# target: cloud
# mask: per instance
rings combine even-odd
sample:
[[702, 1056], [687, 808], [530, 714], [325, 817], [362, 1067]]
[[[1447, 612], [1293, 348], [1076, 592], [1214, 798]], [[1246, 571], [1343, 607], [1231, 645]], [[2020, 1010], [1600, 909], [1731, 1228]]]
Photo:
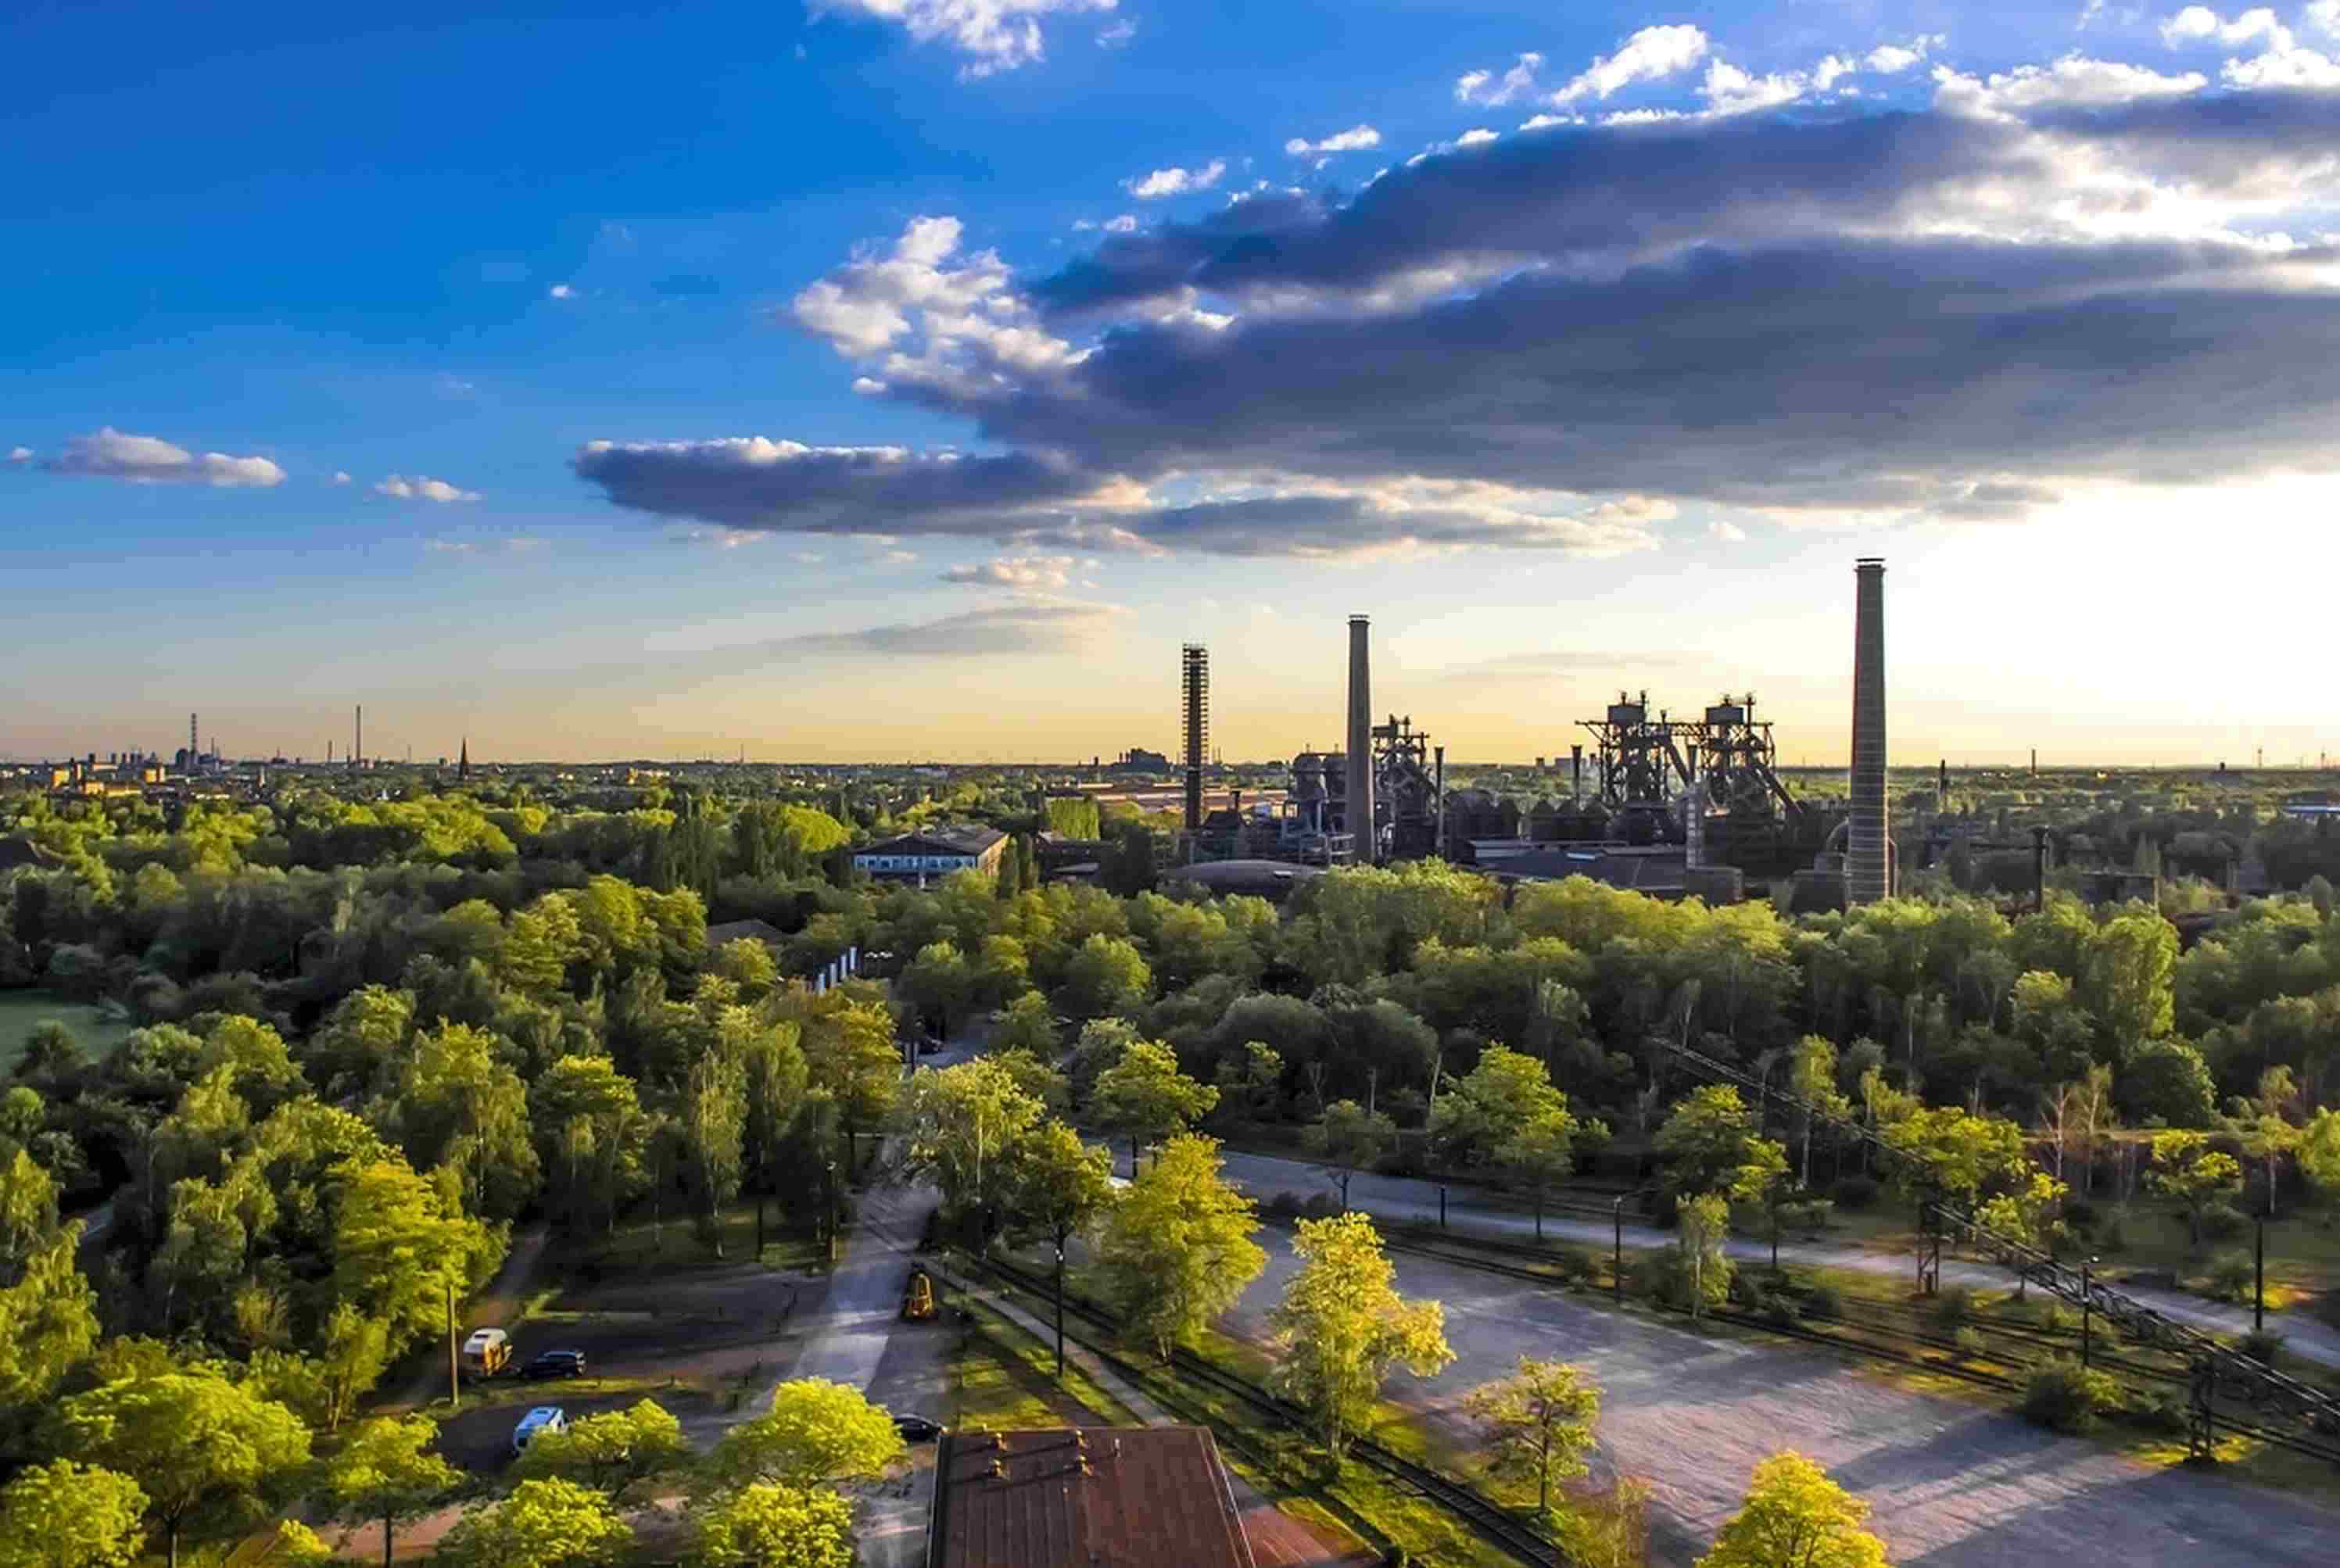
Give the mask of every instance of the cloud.
[[1869, 70], [1882, 74], [1897, 74], [1924, 62], [1934, 39], [1920, 37], [1909, 45], [1882, 44], [1870, 51], [1864, 58], [1864, 64]]
[[1746, 541], [1748, 536], [1743, 528], [1726, 520], [1718, 520], [1709, 525], [1706, 532], [1708, 537], [1720, 542], [1729, 543], [1739, 543]]
[[947, 583], [1021, 590], [1060, 590], [1066, 587], [1076, 558], [1070, 556], [1019, 556], [996, 557], [989, 561], [954, 567], [941, 574], [941, 580]]
[[530, 554], [549, 547], [549, 542], [540, 537], [516, 535], [485, 538], [469, 538], [431, 537], [422, 541], [424, 549], [430, 553], [475, 557]]
[[1556, 107], [1565, 107], [1591, 98], [1605, 101], [1621, 89], [1638, 83], [1661, 80], [1685, 70], [1708, 55], [1709, 38], [1698, 26], [1683, 24], [1646, 26], [1629, 36], [1613, 54], [1597, 57], [1590, 67], [1549, 96], [1548, 103]]
[[576, 291], [572, 285], [565, 282], [553, 284], [548, 291], [549, 297], [555, 300], [567, 301], [576, 297]]
[[35, 454], [31, 448], [20, 445], [12, 449], [7, 455], [7, 460], [13, 463], [23, 463], [30, 461]]
[[2225, 21], [2217, 13], [2201, 5], [2188, 5], [2164, 21], [2158, 30], [2166, 45], [2175, 48], [2195, 42], [2213, 41], [2232, 48], [2257, 40], [2265, 40], [2269, 48], [2279, 52], [2292, 49], [2295, 36], [2270, 8], [2257, 7], [2242, 12], [2231, 22]]
[[1113, 49], [1124, 45], [1134, 37], [1138, 28], [1135, 21], [1125, 19], [1111, 25], [1101, 30], [1096, 36], [1096, 43], [1102, 49]]
[[[1712, 113], [1722, 114], [1748, 113], [1792, 103], [1813, 87], [1813, 77], [1800, 72], [1786, 72], [1756, 76], [1737, 66], [1718, 59], [1710, 61], [1700, 88]], [[1833, 56], [1822, 64], [1832, 64]]]
[[1938, 66], [1934, 71], [1937, 105], [1951, 113], [2012, 118], [2040, 110], [2111, 107], [2149, 98], [2181, 96], [2199, 92], [2207, 83], [2198, 72], [2169, 76], [2145, 67], [2069, 54], [2048, 66], [2026, 65], [1980, 80]]
[[1033, 371], [1063, 361], [1069, 346], [1033, 327], [1011, 287], [1006, 267], [993, 251], [961, 254], [962, 226], [956, 217], [913, 217], [886, 252], [864, 251], [798, 293], [788, 309], [796, 324], [826, 339], [846, 358], [867, 360], [907, 343], [909, 347], [883, 361], [887, 381], [945, 379], [955, 367], [996, 361]]
[[[1050, 15], [1113, 11], [1117, 0], [818, 0], [818, 9], [853, 13], [899, 25], [920, 44], [939, 42], [966, 56], [958, 73], [962, 78], [980, 78], [1046, 59], [1041, 19]], [[1101, 43], [1124, 41], [1129, 35], [1123, 31], [1117, 38], [1100, 37]]]
[[1284, 147], [1287, 154], [1294, 156], [1328, 155], [1378, 147], [1382, 141], [1381, 133], [1370, 124], [1360, 123], [1347, 130], [1336, 133], [1314, 142], [1297, 137], [1287, 140]]
[[1485, 106], [1502, 106], [1535, 92], [1545, 56], [1536, 53], [1523, 53], [1500, 78], [1485, 69], [1468, 73], [1457, 79], [1453, 94], [1458, 103]]
[[1120, 214], [1106, 222], [1101, 227], [1108, 233], [1124, 234], [1135, 232], [1139, 228], [1139, 222], [1134, 214]]
[[799, 635], [758, 645], [756, 651], [792, 656], [950, 657], [1061, 654], [1081, 651], [1095, 643], [1119, 612], [1115, 606], [1055, 602], [1015, 604], [966, 612], [926, 622], [881, 625], [855, 630]]
[[1215, 187], [1225, 174], [1226, 167], [1224, 160], [1215, 159], [1207, 164], [1193, 170], [1179, 165], [1157, 169], [1141, 177], [1133, 177], [1123, 182], [1123, 188], [1138, 200], [1155, 200], [1206, 191]]
[[446, 481], [420, 476], [411, 478], [392, 473], [373, 487], [374, 493], [392, 498], [421, 500], [441, 504], [472, 501], [481, 499], [479, 492], [464, 490]]
[[346, 470], [336, 470], [332, 477], [331, 482], [337, 486], [346, 486], [352, 482], [352, 477]]
[[1453, 144], [1460, 149], [1480, 145], [1499, 140], [1499, 134], [1489, 128], [1479, 127], [1467, 130], [1455, 139]]
[[286, 478], [284, 470], [270, 459], [257, 456], [239, 457], [212, 451], [199, 455], [157, 438], [125, 433], [108, 426], [93, 434], [71, 439], [60, 454], [39, 464], [44, 470], [57, 474], [124, 479], [137, 483], [187, 483], [220, 488], [268, 488], [279, 484]]
[[916, 563], [920, 558], [915, 551], [896, 548], [885, 551], [880, 557], [881, 561], [888, 565], [905, 565]]
[[915, 455], [897, 448], [818, 448], [757, 437], [652, 443], [592, 442], [579, 452], [571, 467], [621, 507], [737, 529], [819, 533], [913, 532], [994, 537], [1006, 527], [999, 515], [1069, 503], [1096, 487], [1096, 480], [1036, 457], [1019, 453], [998, 457]]

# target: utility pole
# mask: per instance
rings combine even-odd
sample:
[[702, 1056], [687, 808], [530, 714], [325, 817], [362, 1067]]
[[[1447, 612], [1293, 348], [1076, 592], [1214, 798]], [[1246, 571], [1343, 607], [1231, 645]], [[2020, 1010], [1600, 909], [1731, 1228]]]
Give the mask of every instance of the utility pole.
[[1612, 1255], [1612, 1298], [1621, 1303], [1622, 1298], [1621, 1234], [1623, 1196], [1620, 1195], [1612, 1202], [1612, 1218], [1614, 1225], [1614, 1237]]
[[2263, 1213], [2256, 1218], [2255, 1242], [2254, 1334], [2264, 1332], [2265, 1279], [2265, 1238], [2266, 1218]]
[[2092, 1319], [2093, 1296], [2091, 1281], [2091, 1268], [2097, 1259], [2092, 1256], [2082, 1265], [2083, 1297], [2083, 1314], [2081, 1361], [2084, 1371], [2089, 1366], [2092, 1348]]
[[445, 1290], [447, 1340], [448, 1347], [451, 1409], [460, 1409], [460, 1362], [458, 1347], [453, 1276], [450, 1274], [446, 1278]]

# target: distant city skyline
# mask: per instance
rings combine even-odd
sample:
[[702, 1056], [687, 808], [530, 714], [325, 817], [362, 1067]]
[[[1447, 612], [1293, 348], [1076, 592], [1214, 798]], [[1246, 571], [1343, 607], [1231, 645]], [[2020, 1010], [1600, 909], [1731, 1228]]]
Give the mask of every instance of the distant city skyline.
[[213, 12], [141, 1], [0, 17], [0, 54], [23, 64], [0, 125], [26, 158], [0, 202], [0, 567], [22, 669], [0, 720], [0, 758], [177, 747], [191, 707], [230, 754], [319, 757], [362, 701], [382, 754], [565, 761], [755, 754], [794, 761], [1072, 759], [1175, 744], [1178, 646], [1210, 646], [1218, 748], [1259, 760], [1340, 744], [1345, 616], [1373, 616], [1376, 700], [1472, 762], [1560, 755], [1620, 686], [1681, 712], [1751, 688], [1792, 763], [1847, 754], [1854, 557], [1885, 556], [1893, 763], [2239, 766], [2340, 751], [2322, 657], [2340, 491], [2340, 285], [2326, 230], [2340, 196], [2340, 0], [2249, 10], [1889, 3], [1852, 12], [1313, 0], [1236, 11], [1123, 0], [888, 0], [562, 7], [555, 18], [419, 0], [392, 24], [283, 5]]

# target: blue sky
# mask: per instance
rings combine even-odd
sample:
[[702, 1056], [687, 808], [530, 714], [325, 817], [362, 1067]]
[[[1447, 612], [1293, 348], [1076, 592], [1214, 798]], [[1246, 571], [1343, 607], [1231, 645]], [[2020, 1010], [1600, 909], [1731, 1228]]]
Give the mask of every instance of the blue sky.
[[[0, 756], [174, 744], [193, 707], [230, 750], [319, 754], [362, 700], [379, 749], [509, 755], [1069, 756], [1169, 740], [1177, 643], [1213, 645], [1227, 754], [1269, 756], [1332, 736], [1348, 612], [1376, 617], [1379, 695], [1476, 758], [1552, 753], [1614, 684], [1688, 708], [1725, 685], [1763, 693], [1791, 756], [1842, 754], [1852, 557], [1891, 558], [1897, 754], [2012, 758], [2034, 744], [2116, 761], [2316, 753], [2321, 588], [2330, 574], [2331, 216], [2340, 132], [2340, 10], [1810, 5], [1678, 12], [1494, 5], [1102, 5], [1094, 0], [785, 0], [759, 6], [408, 5], [372, 26], [308, 6], [20, 5], [0, 20], [0, 137], [22, 150], [0, 202], [0, 574], [39, 676], [0, 720]], [[2239, 607], [2266, 636], [2262, 656], [2222, 669], [2202, 656]]]

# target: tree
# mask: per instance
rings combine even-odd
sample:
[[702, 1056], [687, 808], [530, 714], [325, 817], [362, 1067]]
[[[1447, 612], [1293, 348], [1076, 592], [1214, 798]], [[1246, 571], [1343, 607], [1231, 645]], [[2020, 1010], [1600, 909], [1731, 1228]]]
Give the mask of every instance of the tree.
[[2125, 1112], [2137, 1122], [2190, 1129], [2208, 1129], [2216, 1119], [2216, 1090], [2213, 1077], [2199, 1050], [2186, 1041], [2170, 1039], [2147, 1040], [2132, 1050], [2123, 1063], [2117, 1096]]
[[752, 1484], [727, 1496], [698, 1516], [695, 1550], [690, 1560], [695, 1568], [854, 1568], [856, 1558], [851, 1504], [834, 1492], [799, 1488], [766, 1482]]
[[2156, 1040], [2168, 1033], [2172, 1026], [2177, 942], [2175, 928], [2157, 912], [2139, 912], [2117, 915], [2096, 929], [2087, 941], [2079, 977], [2086, 1005], [2119, 1040]]
[[1009, 1182], [1009, 1207], [1015, 1228], [1048, 1240], [1055, 1252], [1055, 1297], [1057, 1379], [1062, 1380], [1064, 1358], [1063, 1320], [1066, 1249], [1074, 1237], [1086, 1231], [1114, 1200], [1110, 1157], [1105, 1149], [1088, 1148], [1072, 1128], [1052, 1119], [1017, 1141]]
[[323, 1466], [320, 1489], [335, 1516], [351, 1522], [381, 1523], [382, 1533], [384, 1568], [392, 1562], [395, 1527], [433, 1511], [462, 1484], [462, 1474], [432, 1449], [439, 1435], [435, 1421], [420, 1415], [402, 1420], [385, 1417], [370, 1421], [354, 1430], [345, 1446]]
[[1097, 1076], [1091, 1109], [1108, 1129], [1129, 1139], [1134, 1173], [1141, 1144], [1170, 1137], [1208, 1113], [1217, 1103], [1218, 1090], [1183, 1075], [1172, 1048], [1159, 1042], [1141, 1040], [1130, 1046], [1112, 1067]]
[[1733, 1187], [1757, 1138], [1752, 1119], [1733, 1085], [1702, 1085], [1676, 1105], [1654, 1139], [1656, 1152], [1670, 1162], [1664, 1183], [1670, 1191], [1682, 1195], [1729, 1192]]
[[2277, 1164], [2282, 1155], [2295, 1149], [2300, 1141], [2300, 1130], [2287, 1119], [2287, 1113], [2300, 1095], [2290, 1068], [2279, 1065], [2267, 1068], [2260, 1075], [2256, 1094], [2237, 1104], [2236, 1122], [2245, 1153], [2264, 1164], [2266, 1216], [2274, 1218], [2277, 1186]]
[[716, 1257], [722, 1257], [721, 1211], [738, 1197], [744, 1170], [744, 1138], [749, 1108], [747, 1071], [742, 1060], [719, 1047], [702, 1054], [689, 1068], [678, 1117], [686, 1159], [689, 1188], [696, 1201], [703, 1235], [712, 1238]]
[[1222, 1180], [1216, 1140], [1185, 1134], [1170, 1140], [1145, 1172], [1135, 1179], [1108, 1212], [1095, 1266], [1103, 1294], [1120, 1317], [1123, 1332], [1135, 1342], [1150, 1346], [1166, 1362], [1176, 1346], [1194, 1343], [1206, 1324], [1233, 1305], [1265, 1266], [1265, 1254], [1250, 1238], [1258, 1228], [1252, 1201]]
[[1330, 1218], [1298, 1222], [1292, 1245], [1301, 1265], [1270, 1317], [1281, 1355], [1269, 1379], [1274, 1390], [1315, 1415], [1328, 1450], [1337, 1459], [1344, 1453], [1351, 1436], [1370, 1420], [1389, 1371], [1401, 1364], [1419, 1376], [1431, 1376], [1456, 1358], [1443, 1333], [1443, 1306], [1435, 1301], [1405, 1301], [1393, 1289], [1394, 1274], [1370, 1218], [1352, 1212]]
[[1586, 1474], [1585, 1458], [1594, 1444], [1593, 1425], [1599, 1415], [1600, 1391], [1582, 1366], [1570, 1363], [1537, 1360], [1522, 1356], [1512, 1376], [1475, 1388], [1466, 1398], [1466, 1410], [1489, 1428], [1490, 1472], [1501, 1480], [1535, 1479], [1539, 1488], [1538, 1512], [1549, 1512], [1553, 1482]]
[[165, 1538], [167, 1562], [175, 1568], [181, 1533], [202, 1516], [218, 1516], [223, 1524], [239, 1523], [238, 1514], [267, 1489], [298, 1474], [310, 1458], [310, 1433], [292, 1412], [207, 1369], [133, 1377], [109, 1383], [65, 1400], [59, 1417], [64, 1446], [74, 1455], [129, 1477], [146, 1494], [151, 1516]]
[[1869, 1505], [1836, 1484], [1817, 1464], [1790, 1450], [1758, 1464], [1743, 1508], [1720, 1531], [1713, 1547], [1698, 1561], [1697, 1568], [1888, 1568], [1884, 1543], [1863, 1528]]
[[55, 1236], [57, 1225], [58, 1190], [48, 1171], [20, 1146], [0, 1151], [0, 1281], [12, 1282], [18, 1277], [35, 1253]]
[[948, 941], [927, 943], [898, 974], [892, 984], [895, 995], [912, 1005], [920, 1018], [935, 1025], [939, 1032], [947, 1036], [973, 1002], [976, 981], [967, 962]]
[[[2067, 1186], [2045, 1172], [2034, 1170], [2022, 1188], [1992, 1198], [1976, 1211], [1976, 1220], [1989, 1229], [2034, 1247], [2045, 1248], [2049, 1240], [2050, 1215], [2067, 1194]], [[2028, 1276], [2018, 1275], [2018, 1296], [2028, 1283]]]
[[2200, 1246], [2202, 1219], [2213, 1206], [2241, 1190], [2242, 1179], [2240, 1163], [2231, 1155], [2209, 1148], [2206, 1133], [2175, 1129], [2156, 1135], [2151, 1145], [2155, 1168], [2147, 1178], [2154, 1188], [2176, 1202], [2186, 1215], [2191, 1245]]
[[1026, 991], [992, 1014], [989, 1044], [994, 1051], [1026, 1050], [1043, 1062], [1053, 1062], [1060, 1057], [1062, 1046], [1053, 1011], [1046, 997], [1036, 991]]
[[1849, 1101], [1837, 1088], [1837, 1050], [1825, 1036], [1810, 1034], [1803, 1036], [1790, 1052], [1790, 1088], [1807, 1108], [1801, 1112], [1800, 1183], [1808, 1189], [1811, 1185], [1810, 1160], [1815, 1124], [1822, 1115], [1849, 1119], [1852, 1109]]
[[512, 1466], [514, 1474], [523, 1478], [566, 1479], [590, 1486], [617, 1503], [639, 1484], [681, 1467], [690, 1452], [677, 1418], [651, 1399], [642, 1399], [629, 1409], [607, 1411], [581, 1417], [562, 1431], [541, 1434], [532, 1440]]
[[109, 1470], [63, 1460], [22, 1470], [0, 1493], [0, 1568], [130, 1568], [142, 1554], [148, 1497], [131, 1478]]
[[2302, 1130], [2297, 1151], [2298, 1163], [2312, 1185], [2327, 1198], [2340, 1194], [2340, 1109], [2327, 1108], [2318, 1110]]
[[905, 1173], [935, 1182], [953, 1214], [983, 1213], [1002, 1195], [1010, 1176], [1009, 1153], [1016, 1142], [1044, 1119], [1042, 1101], [1025, 1092], [1011, 1071], [991, 1058], [979, 1058], [940, 1070], [923, 1069], [912, 1075], [897, 1124], [907, 1144]]
[[1308, 1149], [1332, 1165], [1344, 1211], [1349, 1207], [1350, 1183], [1357, 1170], [1376, 1166], [1397, 1143], [1397, 1131], [1393, 1121], [1384, 1114], [1368, 1111], [1353, 1100], [1343, 1100], [1327, 1106], [1322, 1117], [1304, 1135]]
[[1075, 1019], [1086, 1020], [1135, 1014], [1149, 1000], [1153, 987], [1152, 970], [1138, 949], [1126, 939], [1098, 933], [1090, 935], [1066, 962], [1058, 995], [1058, 1010]]
[[1686, 1198], [1677, 1209], [1678, 1253], [1687, 1281], [1690, 1312], [1694, 1318], [1727, 1300], [1732, 1267], [1723, 1245], [1728, 1231], [1729, 1204], [1720, 1194], [1706, 1194]]
[[798, 1488], [879, 1478], [907, 1454], [907, 1446], [886, 1409], [870, 1403], [859, 1390], [814, 1377], [785, 1382], [774, 1388], [768, 1411], [726, 1431], [701, 1467], [699, 1481], [713, 1494], [737, 1491], [759, 1482]]
[[459, 1023], [444, 1023], [416, 1037], [400, 1087], [398, 1116], [403, 1147], [416, 1168], [427, 1169], [445, 1160], [461, 1171], [466, 1208], [474, 1215], [504, 1221], [516, 1218], [536, 1195], [542, 1173], [539, 1154], [530, 1139], [528, 1092], [518, 1073], [497, 1057], [500, 1038], [487, 1031]]
[[1550, 1188], [1573, 1170], [1576, 1139], [1581, 1129], [1575, 1118], [1563, 1109], [1543, 1110], [1520, 1127], [1495, 1151], [1495, 1159], [1512, 1178], [1529, 1187], [1534, 1201], [1536, 1238], [1542, 1241], [1544, 1203]]
[[1521, 1128], [1542, 1115], [1566, 1109], [1565, 1098], [1550, 1082], [1548, 1070], [1542, 1060], [1492, 1044], [1482, 1052], [1472, 1070], [1432, 1101], [1428, 1120], [1430, 1141], [1440, 1160], [1451, 1165], [1468, 1166], [1491, 1162]]
[[450, 1530], [431, 1561], [458, 1568], [599, 1568], [617, 1562], [632, 1539], [632, 1533], [600, 1492], [562, 1479], [522, 1481], [503, 1502], [466, 1515]]
[[881, 1003], [845, 1000], [832, 1005], [826, 997], [818, 1000], [803, 1023], [801, 1047], [808, 1065], [809, 1087], [826, 1092], [837, 1106], [848, 1139], [848, 1169], [858, 1164], [858, 1132], [877, 1127], [893, 1111], [901, 1079], [901, 1050], [896, 1040], [892, 1010]]
[[1904, 1185], [1916, 1189], [1929, 1188], [1970, 1207], [1982, 1188], [1995, 1181], [2020, 1178], [2031, 1169], [2021, 1129], [2002, 1118], [1973, 1116], [1960, 1108], [1920, 1108], [1884, 1125], [1883, 1140], [1905, 1157]]
[[571, 1055], [560, 1058], [537, 1079], [531, 1097], [535, 1130], [552, 1207], [569, 1228], [579, 1230], [595, 1223], [613, 1226], [618, 1209], [645, 1185], [648, 1124], [640, 1105], [637, 1085], [606, 1057]]
[[336, 1297], [386, 1323], [393, 1352], [412, 1337], [440, 1326], [451, 1301], [488, 1279], [504, 1252], [503, 1233], [465, 1218], [437, 1188], [393, 1156], [345, 1169], [332, 1247], [332, 1279]]

